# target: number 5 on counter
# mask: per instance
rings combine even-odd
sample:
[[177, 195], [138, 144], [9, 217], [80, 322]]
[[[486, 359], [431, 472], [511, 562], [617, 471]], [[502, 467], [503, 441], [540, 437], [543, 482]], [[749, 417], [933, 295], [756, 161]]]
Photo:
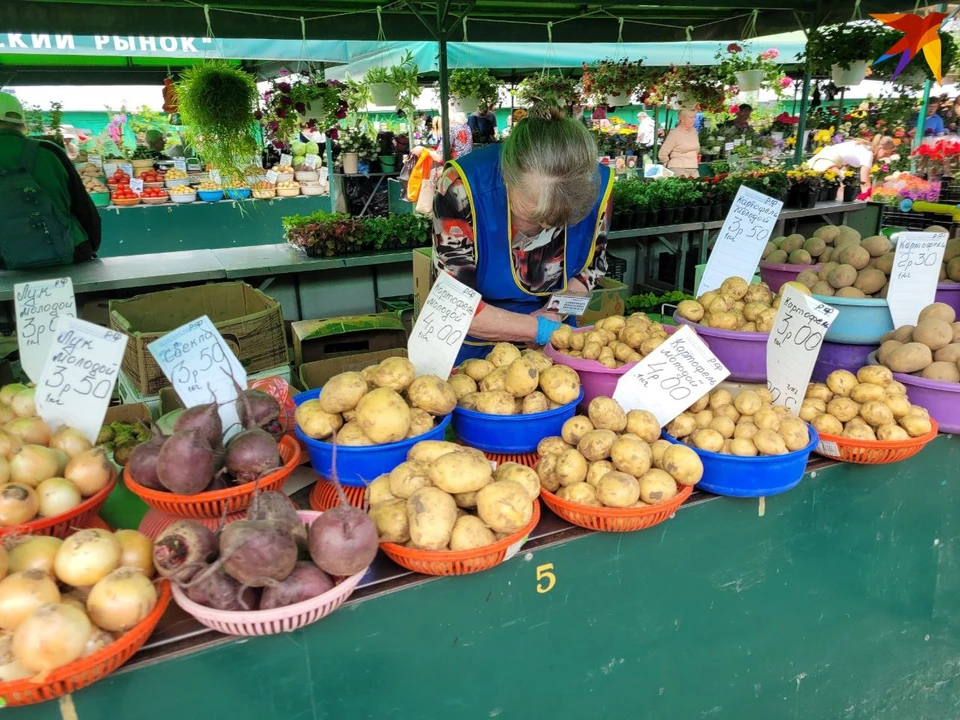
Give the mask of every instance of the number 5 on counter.
[[538, 566], [536, 569], [536, 577], [537, 583], [536, 587], [538, 594], [545, 594], [551, 591], [556, 586], [556, 577], [553, 571], [555, 566], [552, 562]]

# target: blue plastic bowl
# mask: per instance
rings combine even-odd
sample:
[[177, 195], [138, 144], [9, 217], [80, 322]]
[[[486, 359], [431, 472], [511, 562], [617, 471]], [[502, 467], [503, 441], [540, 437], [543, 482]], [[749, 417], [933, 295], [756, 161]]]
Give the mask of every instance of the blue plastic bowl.
[[251, 198], [251, 188], [237, 188], [235, 189], [228, 189], [225, 191], [228, 198], [235, 200], [243, 200]]
[[817, 299], [838, 309], [839, 313], [825, 336], [826, 341], [835, 343], [859, 345], [879, 345], [881, 336], [894, 329], [887, 300], [870, 298], [860, 299], [813, 295]]
[[[811, 453], [820, 441], [815, 429], [808, 425], [810, 441], [805, 448], [784, 455], [774, 456], [743, 457], [716, 453], [692, 448], [700, 457], [704, 467], [703, 479], [697, 484], [696, 488], [718, 495], [734, 497], [762, 497], [775, 495], [792, 489], [802, 480]], [[663, 438], [674, 444], [682, 444], [664, 432]]]
[[[408, 451], [415, 444], [423, 440], [443, 440], [445, 431], [450, 422], [451, 417], [447, 414], [432, 430], [419, 436], [393, 443], [373, 446], [337, 446], [337, 477], [342, 484], [353, 487], [364, 487], [379, 476], [390, 471], [407, 460]], [[314, 470], [324, 478], [331, 478], [333, 470], [333, 444], [309, 438], [296, 426], [296, 435], [305, 443]], [[318, 398], [322, 389], [312, 389], [294, 396], [294, 403], [298, 406], [307, 401]]]
[[521, 415], [492, 415], [457, 407], [453, 413], [453, 429], [458, 439], [467, 445], [489, 453], [506, 454], [521, 454], [534, 452], [542, 439], [551, 436], [559, 436], [564, 423], [575, 415], [578, 404], [582, 401], [584, 394], [582, 386], [580, 393], [575, 401], [559, 408], [540, 413]]
[[211, 202], [219, 201], [223, 199], [224, 195], [222, 190], [218, 190], [214, 191], [210, 190], [198, 190], [197, 193], [199, 197], [202, 201]]

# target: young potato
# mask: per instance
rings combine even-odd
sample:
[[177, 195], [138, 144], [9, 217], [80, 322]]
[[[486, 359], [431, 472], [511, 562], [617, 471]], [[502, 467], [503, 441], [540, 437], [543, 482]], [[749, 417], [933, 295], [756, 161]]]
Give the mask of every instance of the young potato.
[[533, 515], [533, 504], [525, 488], [518, 483], [510, 480], [501, 480], [488, 484], [477, 493], [477, 512], [481, 520], [495, 532], [512, 533], [519, 530], [529, 523]]
[[465, 409], [476, 411], [476, 403], [480, 393], [478, 392], [472, 392], [465, 395], [458, 400], [458, 406]]
[[920, 437], [932, 431], [932, 424], [928, 416], [910, 414], [898, 420], [902, 428], [912, 437]]
[[571, 339], [570, 344], [570, 349], [576, 352], [580, 352], [584, 349], [585, 343], [585, 333], [574, 333]]
[[550, 337], [550, 343], [554, 348], [562, 350], [570, 348], [571, 341], [573, 334], [573, 330], [571, 326], [567, 325], [561, 325], [558, 329], [553, 332]]
[[867, 423], [873, 427], [890, 424], [894, 423], [894, 417], [890, 408], [884, 403], [880, 401], [871, 401], [863, 404], [860, 408], [860, 415]]
[[667, 434], [677, 439], [681, 439], [692, 434], [697, 427], [697, 424], [694, 416], [688, 412], [684, 412], [679, 415], [667, 425], [666, 430]]
[[479, 383], [480, 392], [501, 391], [505, 391], [506, 376], [507, 368], [496, 368], [484, 377]]
[[595, 429], [594, 425], [588, 417], [578, 415], [571, 418], [564, 423], [561, 431], [562, 439], [571, 446], [577, 446], [585, 434]]
[[521, 356], [530, 360], [539, 373], [544, 371], [548, 368], [553, 365], [553, 361], [543, 353], [539, 351], [530, 349], [522, 350]]
[[671, 445], [664, 449], [659, 468], [666, 472], [678, 483], [685, 485], [695, 485], [701, 480], [703, 473], [703, 466], [702, 461], [695, 451], [684, 445]]
[[393, 499], [376, 505], [370, 508], [369, 515], [376, 527], [381, 542], [406, 543], [411, 539], [405, 499]]
[[390, 357], [381, 361], [373, 375], [373, 382], [379, 388], [384, 388], [400, 393], [407, 389], [415, 377], [415, 368], [407, 358], [399, 357]]
[[566, 442], [562, 437], [556, 436], [549, 436], [540, 441], [537, 448], [538, 454], [542, 456], [547, 455], [560, 455], [565, 451], [570, 449], [575, 446]]
[[782, 417], [771, 406], [762, 408], [753, 415], [754, 424], [760, 429], [768, 429], [774, 431], [778, 431]]
[[[491, 467], [486, 457], [463, 452], [449, 453], [438, 458], [428, 466], [427, 475], [431, 483], [443, 491], [452, 494], [478, 491], [493, 480]], [[390, 489], [394, 491], [393, 481]]]
[[633, 506], [640, 499], [640, 484], [634, 476], [625, 472], [614, 471], [608, 473], [601, 477], [596, 486], [598, 500], [605, 506], [621, 508]]
[[929, 319], [938, 319], [952, 324], [956, 319], [956, 314], [952, 306], [941, 302], [935, 302], [922, 309], [919, 315], [919, 323]]
[[579, 451], [588, 461], [592, 461], [608, 459], [613, 445], [617, 438], [617, 434], [609, 430], [601, 430], [588, 431], [582, 438], [577, 447]]
[[844, 437], [861, 440], [875, 441], [877, 438], [875, 432], [869, 425], [861, 424], [848, 423], [844, 429], [841, 437]]
[[[476, 492], [470, 492], [466, 493], [461, 493], [453, 495], [457, 507], [463, 509], [472, 509], [476, 507]], [[538, 480], [538, 495], [539, 493], [539, 478]]]
[[674, 445], [665, 439], [659, 439], [652, 443], [651, 444], [651, 449], [654, 467], [659, 469], [663, 469], [662, 463], [665, 451]]
[[648, 443], [652, 443], [659, 439], [661, 434], [661, 428], [655, 416], [648, 411], [642, 410], [632, 410], [626, 414], [626, 432], [635, 435], [640, 439]]
[[481, 381], [495, 369], [493, 363], [488, 360], [482, 359], [470, 359], [462, 363], [460, 367], [461, 373], [466, 375], [478, 383]]
[[760, 428], [752, 439], [753, 442], [759, 452], [764, 455], [781, 455], [786, 454], [787, 449], [783, 439], [773, 430], [764, 428]]
[[478, 516], [465, 515], [458, 518], [452, 530], [449, 545], [451, 551], [469, 550], [493, 544], [496, 540], [495, 535]]
[[330, 437], [343, 426], [343, 421], [340, 415], [323, 410], [318, 399], [313, 399], [305, 402], [296, 408], [295, 419], [298, 426], [308, 437], [318, 440], [324, 440]]
[[572, 449], [566, 451], [557, 458], [555, 474], [561, 485], [565, 486], [584, 481], [587, 475], [588, 465], [587, 459], [578, 450]]
[[521, 406], [521, 413], [527, 415], [545, 412], [549, 409], [549, 401], [543, 393], [539, 391], [535, 391], [523, 398]]
[[884, 388], [888, 387], [894, 381], [892, 373], [889, 368], [881, 366], [872, 365], [863, 367], [858, 370], [856, 375], [857, 379], [860, 383], [867, 383]]
[[885, 393], [883, 387], [867, 382], [860, 382], [851, 391], [850, 397], [854, 402], [863, 403], [874, 401], [880, 401], [885, 397]]
[[610, 397], [596, 397], [589, 403], [588, 410], [589, 419], [595, 428], [610, 430], [617, 433], [623, 432], [627, 424], [627, 418], [625, 413], [618, 403]]
[[[410, 409], [398, 392], [384, 387], [380, 387], [363, 396], [357, 406], [356, 421], [367, 437], [375, 444], [386, 444], [405, 439], [410, 427]], [[388, 360], [406, 360], [403, 358], [388, 358], [384, 362]]]
[[708, 394], [702, 396], [687, 409], [687, 413], [695, 414], [709, 407], [710, 396]]
[[833, 399], [827, 405], [827, 412], [842, 423], [848, 422], [859, 414], [860, 406], [850, 398], [841, 396]]
[[412, 408], [410, 414], [410, 425], [407, 436], [408, 439], [417, 437], [433, 429], [434, 425], [434, 416], [424, 410], [417, 408]]
[[852, 373], [846, 370], [835, 370], [828, 375], [826, 382], [828, 389], [836, 396], [845, 397], [849, 397], [853, 389], [858, 382], [857, 377]]
[[911, 373], [921, 371], [933, 362], [932, 351], [928, 346], [918, 342], [908, 342], [892, 351], [887, 359], [887, 367], [894, 372], [905, 373]]
[[359, 423], [355, 421], [352, 421], [344, 424], [336, 434], [336, 438], [337, 444], [347, 446], [369, 446], [377, 444], [365, 434]]
[[597, 497], [596, 489], [584, 481], [570, 486], [563, 487], [557, 492], [557, 496], [562, 499], [578, 504], [590, 506], [602, 506]]
[[558, 478], [556, 474], [558, 455], [541, 455], [536, 467], [536, 471], [539, 478], [541, 487], [551, 492], [556, 492], [561, 486]]
[[763, 403], [758, 393], [750, 390], [744, 390], [736, 396], [733, 401], [733, 405], [740, 414], [750, 416], [759, 411]]
[[842, 423], [835, 417], [829, 414], [824, 413], [814, 418], [810, 423], [820, 435], [831, 435], [838, 436], [842, 434], [844, 428]]
[[510, 343], [505, 342], [501, 342], [496, 344], [486, 358], [496, 367], [506, 367], [522, 356], [518, 347]]
[[536, 471], [526, 466], [511, 462], [507, 462], [499, 465], [493, 475], [494, 481], [509, 480], [516, 482], [524, 487], [530, 497], [531, 501], [536, 499], [540, 494], [540, 483], [538, 475]]
[[929, 412], [924, 408], [920, 406], [915, 405], [911, 405], [910, 410], [907, 414], [912, 416], [914, 415], [930, 419], [929, 418]]
[[418, 548], [432, 550], [446, 549], [449, 543], [452, 531], [458, 517], [456, 503], [449, 494], [435, 487], [423, 487], [405, 501], [411, 542]]
[[537, 390], [539, 383], [539, 372], [531, 359], [519, 357], [507, 367], [505, 379], [505, 390], [515, 397], [522, 398]]
[[792, 418], [785, 418], [781, 423], [778, 432], [783, 440], [787, 450], [791, 452], [800, 450], [807, 446], [810, 440], [807, 426], [803, 421]]
[[940, 361], [934, 361], [923, 370], [921, 374], [922, 378], [943, 382], [955, 383], [960, 382], [960, 371], [956, 362]]
[[741, 438], [734, 438], [730, 443], [730, 454], [743, 457], [753, 457], [758, 455], [758, 450], [751, 439]]
[[697, 429], [704, 429], [709, 427], [714, 418], [714, 414], [712, 410], [706, 409], [695, 414], [694, 417]]
[[430, 486], [434, 484], [429, 476], [429, 466], [425, 463], [414, 461], [406, 461], [394, 468], [388, 476], [389, 488], [390, 493], [397, 498], [406, 499], [413, 495], [419, 488]]
[[379, 476], [366, 487], [366, 499], [369, 506], [372, 507], [381, 503], [399, 499], [390, 491], [390, 485], [389, 474], [384, 474]]
[[897, 424], [889, 424], [880, 426], [876, 430], [876, 436], [879, 441], [905, 441], [910, 439], [909, 433]]
[[707, 428], [717, 431], [725, 439], [729, 439], [733, 437], [736, 426], [733, 420], [727, 417], [720, 416], [713, 419]]
[[616, 471], [614, 464], [608, 460], [592, 461], [588, 468], [586, 482], [595, 488], [599, 480], [605, 473]]
[[676, 496], [678, 492], [677, 484], [668, 472], [653, 468], [638, 479], [640, 490], [640, 500], [651, 505], [668, 500]]
[[513, 415], [517, 414], [513, 395], [503, 390], [481, 391], [477, 398], [477, 412], [492, 415]]
[[895, 380], [885, 387], [885, 392], [889, 395], [906, 395], [906, 387], [900, 382]]
[[810, 422], [818, 415], [826, 412], [826, 404], [823, 400], [811, 398], [807, 398], [802, 401], [799, 413], [799, 417], [806, 422]]
[[560, 365], [553, 365], [540, 375], [540, 388], [551, 401], [564, 405], [574, 402], [580, 394], [580, 387], [579, 376], [571, 368]]
[[884, 404], [889, 408], [895, 418], [898, 419], [910, 414], [911, 406], [908, 398], [904, 395], [887, 395], [883, 400]]
[[758, 429], [755, 423], [749, 420], [744, 420], [737, 424], [734, 431], [734, 439], [751, 439], [756, 433]]
[[937, 350], [944, 347], [952, 342], [953, 332], [951, 323], [945, 321], [934, 317], [928, 317], [927, 319], [923, 319], [918, 322], [912, 334], [913, 341], [921, 343], [925, 345], [932, 350]]
[[449, 386], [453, 389], [455, 395], [458, 401], [465, 396], [471, 393], [476, 393], [479, 389], [476, 381], [464, 372], [460, 372], [450, 377], [448, 381]]
[[452, 442], [433, 440], [425, 440], [414, 444], [408, 452], [407, 457], [408, 461], [413, 461], [423, 463], [429, 465], [442, 456], [454, 452], [464, 452], [464, 447]]
[[719, 453], [722, 449], [724, 442], [724, 437], [717, 431], [710, 429], [700, 429], [695, 432], [693, 436], [693, 441], [696, 448], [712, 452]]
[[[652, 452], [648, 444], [642, 441], [635, 441], [621, 437], [613, 443], [610, 455], [613, 463], [617, 470], [638, 477], [651, 468], [653, 459]], [[601, 497], [601, 502], [607, 504]]]
[[712, 410], [716, 410], [721, 407], [732, 404], [733, 400], [731, 393], [724, 389], [717, 389], [712, 392], [709, 397], [709, 406]]
[[360, 372], [345, 372], [334, 376], [323, 387], [319, 400], [321, 408], [328, 413], [341, 413], [355, 408], [361, 399], [369, 390], [368, 384]]

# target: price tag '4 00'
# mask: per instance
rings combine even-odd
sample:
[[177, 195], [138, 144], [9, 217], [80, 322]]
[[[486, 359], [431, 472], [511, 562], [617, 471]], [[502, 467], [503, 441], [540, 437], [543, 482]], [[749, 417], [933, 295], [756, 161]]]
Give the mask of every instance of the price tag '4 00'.
[[444, 379], [448, 377], [453, 367], [481, 299], [480, 294], [458, 281], [447, 273], [441, 273], [430, 292], [413, 329], [408, 344], [408, 356], [418, 375], [432, 374]]

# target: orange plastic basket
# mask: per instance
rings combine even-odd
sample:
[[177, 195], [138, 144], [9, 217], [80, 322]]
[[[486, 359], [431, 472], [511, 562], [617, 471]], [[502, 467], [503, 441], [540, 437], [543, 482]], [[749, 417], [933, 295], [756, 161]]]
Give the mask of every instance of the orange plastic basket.
[[43, 702], [74, 692], [103, 678], [127, 662], [143, 645], [152, 633], [172, 599], [169, 582], [163, 581], [158, 584], [159, 595], [157, 604], [147, 617], [111, 644], [91, 655], [47, 673], [39, 683], [30, 678], [0, 684], [0, 700], [7, 706], [19, 706]]
[[541, 489], [541, 496], [549, 508], [561, 518], [571, 523], [591, 530], [609, 532], [629, 532], [641, 530], [654, 526], [672, 517], [676, 510], [692, 495], [693, 487], [678, 484], [679, 493], [669, 500], [655, 505], [637, 508], [618, 508], [589, 506], [568, 501], [561, 498], [545, 489]]
[[78, 506], [67, 513], [46, 518], [40, 518], [18, 525], [0, 528], [0, 538], [13, 533], [25, 535], [29, 534], [64, 538], [78, 528], [94, 526], [90, 524], [98, 514], [117, 482], [115, 477], [105, 488], [87, 499]]
[[879, 441], [861, 440], [832, 435], [821, 434], [815, 452], [825, 457], [850, 463], [875, 465], [892, 463], [904, 460], [916, 454], [938, 434], [938, 423], [931, 417], [932, 428], [930, 432], [922, 436], [902, 441]]
[[416, 549], [393, 543], [385, 542], [379, 545], [388, 557], [400, 566], [412, 571], [428, 575], [464, 575], [487, 570], [513, 557], [527, 540], [529, 535], [535, 528], [540, 518], [539, 501], [533, 500], [533, 515], [530, 522], [522, 529], [490, 545], [466, 551], [437, 551]]
[[540, 456], [536, 452], [521, 454], [511, 454], [491, 453], [485, 452], [486, 457], [491, 461], [496, 462], [497, 466], [509, 462], [521, 464], [527, 467], [535, 468]]
[[99, 529], [106, 530], [110, 532], [114, 532], [113, 528], [98, 515], [90, 517], [86, 518], [80, 528], [83, 529]]
[[300, 453], [300, 446], [288, 436], [283, 436], [279, 442], [279, 450], [284, 466], [264, 476], [258, 483], [250, 482], [233, 488], [199, 493], [195, 495], [182, 495], [149, 489], [138, 484], [124, 467], [123, 479], [126, 486], [149, 506], [178, 517], [199, 518], [219, 518], [224, 512], [235, 513], [246, 509], [252, 500], [256, 487], [261, 491], [277, 490], [281, 488], [295, 468], [299, 465]]
[[[325, 478], [319, 477], [311, 491], [309, 498], [310, 508], [321, 513], [339, 505], [339, 497], [334, 484]], [[342, 486], [349, 503], [355, 507], [363, 509], [367, 487]]]
[[[155, 542], [166, 528], [183, 518], [151, 508], [144, 515], [137, 530]], [[220, 524], [220, 518], [192, 518], [211, 530], [216, 530]], [[224, 524], [246, 519], [246, 512], [240, 512], [226, 515]]]

